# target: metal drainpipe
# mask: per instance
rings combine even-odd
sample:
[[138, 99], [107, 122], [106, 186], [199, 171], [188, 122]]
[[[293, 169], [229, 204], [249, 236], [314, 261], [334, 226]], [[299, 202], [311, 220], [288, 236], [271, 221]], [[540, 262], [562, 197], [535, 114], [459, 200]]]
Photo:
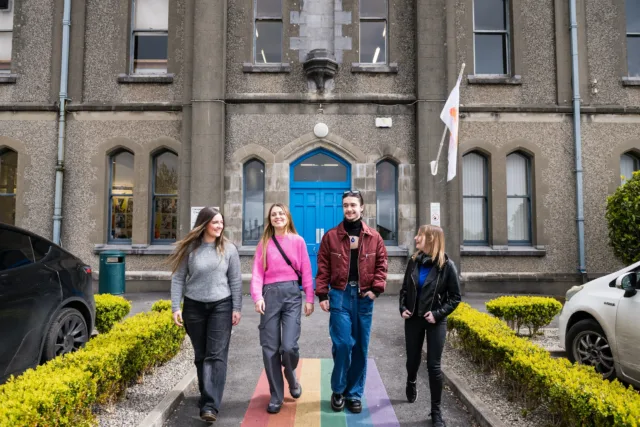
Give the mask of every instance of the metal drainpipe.
[[53, 242], [60, 245], [62, 214], [63, 180], [64, 168], [66, 113], [67, 90], [68, 84], [68, 73], [69, 57], [71, 13], [71, 0], [64, 0], [62, 50], [59, 102], [59, 117], [58, 140], [58, 154], [56, 168], [53, 226]]
[[578, 269], [582, 276], [583, 282], [586, 278], [584, 231], [583, 185], [582, 149], [581, 144], [581, 124], [579, 76], [578, 49], [577, 19], [576, 14], [576, 0], [570, 0], [570, 18], [571, 40], [572, 70], [573, 108], [573, 119], [576, 173], [576, 191], [577, 213], [576, 219], [577, 225], [579, 252], [579, 265]]

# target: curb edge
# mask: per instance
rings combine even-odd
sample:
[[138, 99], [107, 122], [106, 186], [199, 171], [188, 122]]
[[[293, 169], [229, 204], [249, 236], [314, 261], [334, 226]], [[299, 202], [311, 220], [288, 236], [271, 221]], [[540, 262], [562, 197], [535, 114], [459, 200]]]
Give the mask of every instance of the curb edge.
[[184, 392], [195, 382], [197, 382], [197, 372], [194, 366], [180, 381], [152, 410], [138, 425], [138, 427], [162, 427], [163, 423], [167, 420], [184, 397]]

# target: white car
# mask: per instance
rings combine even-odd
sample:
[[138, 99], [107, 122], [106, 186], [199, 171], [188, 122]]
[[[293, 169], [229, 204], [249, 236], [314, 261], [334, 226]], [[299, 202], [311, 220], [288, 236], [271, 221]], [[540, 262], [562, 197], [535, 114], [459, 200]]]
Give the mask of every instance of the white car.
[[566, 301], [559, 318], [560, 345], [566, 350], [569, 360], [593, 366], [607, 379], [618, 378], [640, 389], [640, 291], [640, 261], [614, 273], [594, 280], [580, 286], [575, 286], [566, 293]]

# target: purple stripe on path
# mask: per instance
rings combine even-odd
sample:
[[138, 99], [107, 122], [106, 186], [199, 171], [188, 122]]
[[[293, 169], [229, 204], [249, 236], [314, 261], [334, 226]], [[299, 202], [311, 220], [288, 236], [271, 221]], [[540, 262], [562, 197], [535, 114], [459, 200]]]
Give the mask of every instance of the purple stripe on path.
[[365, 396], [367, 407], [369, 411], [372, 425], [378, 427], [399, 427], [400, 425], [377, 368], [374, 360], [370, 358], [367, 364], [367, 374], [365, 386]]

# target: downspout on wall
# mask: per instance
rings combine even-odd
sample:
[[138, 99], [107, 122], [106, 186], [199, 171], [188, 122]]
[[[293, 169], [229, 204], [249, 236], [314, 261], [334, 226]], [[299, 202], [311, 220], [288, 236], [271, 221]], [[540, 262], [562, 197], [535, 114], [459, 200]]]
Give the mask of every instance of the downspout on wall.
[[63, 184], [64, 168], [65, 137], [66, 119], [66, 107], [68, 80], [69, 57], [70, 37], [71, 11], [71, 0], [64, 0], [62, 50], [59, 102], [58, 152], [56, 167], [53, 225], [53, 242], [59, 245], [61, 236]]
[[578, 238], [579, 262], [578, 270], [582, 277], [583, 284], [586, 280], [587, 274], [586, 272], [584, 230], [583, 175], [581, 137], [581, 116], [579, 78], [578, 47], [577, 17], [576, 10], [576, 0], [569, 0], [570, 16], [571, 46], [572, 68], [573, 112], [573, 130], [575, 153], [576, 179], [576, 201], [577, 205], [576, 218]]

